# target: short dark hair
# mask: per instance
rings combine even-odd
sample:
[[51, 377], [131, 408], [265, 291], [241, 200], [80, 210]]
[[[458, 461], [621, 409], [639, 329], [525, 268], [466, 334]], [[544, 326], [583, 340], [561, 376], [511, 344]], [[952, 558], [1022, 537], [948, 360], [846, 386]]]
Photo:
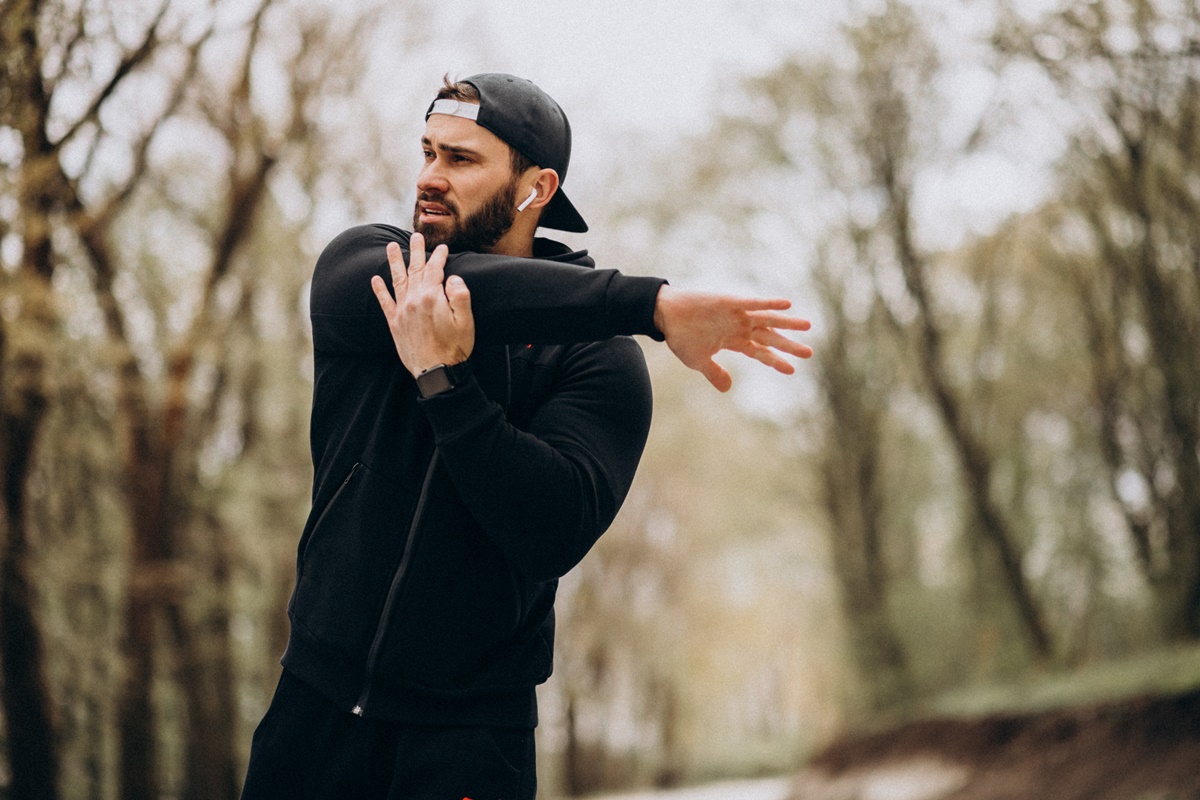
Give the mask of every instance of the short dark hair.
[[[475, 86], [463, 81], [453, 81], [447, 73], [443, 78], [443, 85], [436, 94], [436, 99], [449, 99], [479, 104], [481, 100], [479, 93]], [[527, 170], [538, 165], [509, 144], [511, 159], [511, 169], [514, 176], [522, 174]]]

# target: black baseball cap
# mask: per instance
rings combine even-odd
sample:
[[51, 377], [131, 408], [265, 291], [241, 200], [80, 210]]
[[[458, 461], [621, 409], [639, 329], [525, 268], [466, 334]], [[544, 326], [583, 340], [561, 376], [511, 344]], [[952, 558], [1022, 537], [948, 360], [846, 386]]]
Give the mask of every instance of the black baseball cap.
[[555, 101], [529, 80], [504, 73], [482, 73], [465, 78], [462, 82], [472, 85], [480, 95], [480, 104], [463, 103], [450, 99], [435, 100], [428, 109], [425, 118], [434, 113], [445, 113], [470, 119], [491, 132], [540, 167], [552, 169], [558, 173], [561, 184], [539, 219], [539, 226], [572, 232], [587, 232], [588, 226], [563, 191], [571, 152], [571, 130], [566, 115]]

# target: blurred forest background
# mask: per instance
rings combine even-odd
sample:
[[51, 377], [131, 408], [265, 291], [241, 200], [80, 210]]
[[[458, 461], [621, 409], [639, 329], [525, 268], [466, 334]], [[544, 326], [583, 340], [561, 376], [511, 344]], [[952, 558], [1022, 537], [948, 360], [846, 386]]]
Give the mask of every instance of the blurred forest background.
[[[648, 343], [656, 390], [656, 425], [638, 480], [617, 524], [561, 588], [558, 669], [542, 693], [541, 782], [549, 795], [789, 770], [841, 731], [945, 694], [1196, 643], [1200, 636], [1200, 4], [1192, 0], [1097, 0], [1033, 7], [986, 1], [962, 3], [975, 23], [968, 37], [927, 5], [881, 0], [849, 6], [837, 34], [724, 84], [706, 126], [651, 140], [613, 131], [579, 201], [594, 229], [585, 240], [603, 265], [692, 285], [788, 294], [813, 321], [817, 357], [790, 380], [739, 369], [734, 395], [721, 396]], [[308, 272], [323, 244], [349, 223], [409, 220], [421, 117], [434, 85], [412, 82], [395, 64], [435, 57], [438, 40], [420, 3], [341, 7], [297, 0], [3, 0], [0, 18], [0, 653], [2, 665], [0, 786], [9, 798], [236, 798], [252, 731], [274, 689], [310, 476], [307, 430], [311, 364], [306, 315]], [[989, 164], [1034, 129], [1054, 163], [1030, 178], [1025, 207], [956, 236], [939, 236], [947, 175], [981, 201], [1014, 192]], [[379, 36], [390, 39], [392, 75], [378, 75]]]

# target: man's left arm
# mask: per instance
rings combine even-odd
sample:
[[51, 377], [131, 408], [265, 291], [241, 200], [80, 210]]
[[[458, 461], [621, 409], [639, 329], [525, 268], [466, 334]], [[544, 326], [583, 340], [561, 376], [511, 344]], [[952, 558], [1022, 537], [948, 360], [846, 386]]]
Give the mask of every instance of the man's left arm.
[[[506, 421], [503, 409], [486, 397], [467, 366], [459, 385], [421, 401], [434, 432], [440, 457], [472, 515], [508, 557], [530, 580], [545, 580], [561, 576], [579, 561], [616, 515], [632, 481], [649, 431], [651, 408], [650, 380], [640, 348], [631, 339], [621, 338], [574, 347], [560, 366], [561, 377], [553, 394], [536, 412], [527, 430], [520, 430]], [[445, 248], [438, 248], [427, 262], [422, 249], [415, 248], [407, 270], [398, 245], [388, 247], [395, 299], [379, 277], [371, 283], [387, 321], [401, 362], [414, 377], [434, 365], [466, 363], [475, 345], [469, 293], [461, 281], [451, 278], [443, 287]]]
[[649, 431], [652, 407], [650, 381], [640, 346], [630, 338], [623, 337], [572, 347], [558, 367], [560, 376], [552, 395], [539, 407], [525, 431], [509, 423], [501, 406], [487, 398], [472, 377], [447, 392], [419, 401], [431, 424], [440, 457], [466, 506], [485, 532], [528, 579], [538, 581], [561, 577], [579, 562], [614, 519], [632, 483]]

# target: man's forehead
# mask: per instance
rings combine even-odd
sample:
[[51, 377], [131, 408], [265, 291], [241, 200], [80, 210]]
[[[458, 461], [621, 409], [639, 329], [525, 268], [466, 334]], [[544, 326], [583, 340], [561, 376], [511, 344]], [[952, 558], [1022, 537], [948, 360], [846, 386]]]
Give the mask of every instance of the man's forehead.
[[466, 148], [483, 152], [498, 151], [507, 151], [508, 147], [498, 136], [471, 120], [463, 117], [434, 113], [428, 117], [422, 139], [432, 145], [450, 148]]

